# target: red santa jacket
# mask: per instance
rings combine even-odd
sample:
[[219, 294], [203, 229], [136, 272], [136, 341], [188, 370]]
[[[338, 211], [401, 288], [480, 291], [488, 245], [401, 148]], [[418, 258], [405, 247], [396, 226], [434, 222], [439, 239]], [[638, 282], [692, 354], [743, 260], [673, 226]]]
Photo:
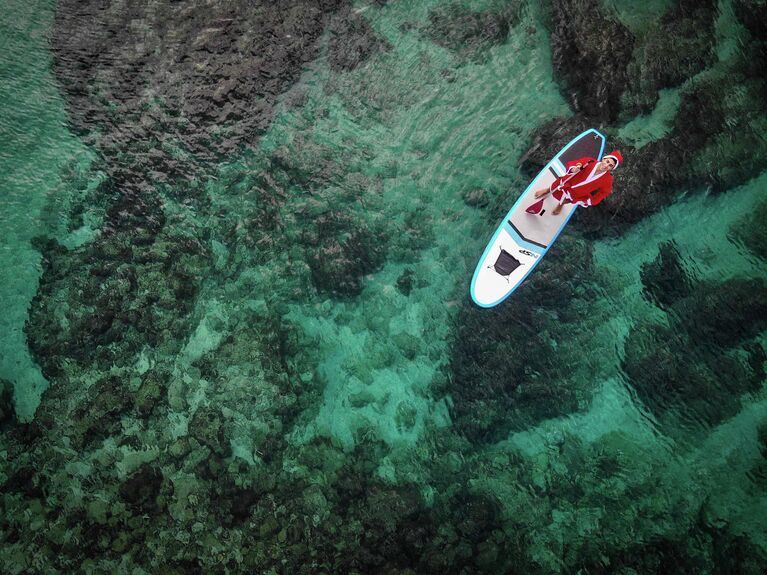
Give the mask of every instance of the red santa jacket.
[[[562, 203], [571, 203], [585, 207], [595, 206], [612, 193], [612, 176], [607, 170], [596, 175], [595, 168], [598, 162], [595, 158], [585, 157], [569, 162], [566, 166], [567, 172], [552, 183], [550, 188], [554, 193], [554, 197]], [[578, 164], [582, 164], [580, 171], [576, 172], [574, 170]]]

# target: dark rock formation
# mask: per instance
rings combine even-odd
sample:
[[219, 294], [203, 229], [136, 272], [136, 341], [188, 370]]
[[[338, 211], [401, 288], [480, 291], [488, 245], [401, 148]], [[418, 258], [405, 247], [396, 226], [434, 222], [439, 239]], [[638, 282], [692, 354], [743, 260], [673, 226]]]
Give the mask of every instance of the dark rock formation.
[[313, 283], [321, 292], [343, 296], [352, 296], [361, 293], [363, 277], [379, 268], [384, 263], [387, 244], [386, 234], [381, 227], [370, 227], [360, 220], [352, 213], [334, 210], [317, 217], [314, 222], [314, 229], [305, 234], [304, 243], [307, 247], [308, 262], [311, 269]]
[[[316, 41], [333, 13], [344, 4], [341, 0], [309, 0], [298, 5], [290, 2], [268, 3], [243, 1], [205, 4], [161, 3], [138, 4], [65, 1], [58, 6], [53, 37], [56, 74], [70, 101], [70, 116], [75, 127], [85, 133], [103, 129], [104, 135], [101, 146], [107, 157], [134, 169], [139, 165], [160, 168], [152, 171], [156, 176], [194, 172], [196, 164], [236, 150], [239, 145], [251, 143], [270, 122], [275, 99], [299, 78], [303, 66], [317, 55]], [[195, 155], [181, 157], [173, 151], [179, 147]]]
[[430, 23], [423, 32], [435, 43], [458, 53], [464, 57], [476, 58], [492, 46], [504, 43], [510, 30], [519, 20], [523, 4], [515, 0], [501, 4], [498, 9], [481, 12], [472, 11], [462, 4], [454, 3], [434, 8], [429, 15]]
[[214, 407], [206, 406], [200, 408], [196, 411], [189, 424], [189, 434], [200, 442], [208, 447], [215, 453], [221, 456], [225, 457], [229, 455], [231, 451], [229, 440], [226, 433], [224, 420], [220, 410]]
[[759, 0], [733, 0], [733, 9], [738, 19], [746, 28], [752, 36], [750, 44], [744, 48], [744, 68], [749, 77], [759, 77], [764, 78], [767, 74], [767, 5]]
[[14, 423], [16, 419], [13, 397], [13, 387], [11, 383], [3, 379], [0, 379], [0, 430], [4, 430], [8, 426]]
[[163, 476], [161, 470], [156, 467], [149, 464], [144, 464], [129, 476], [119, 487], [119, 494], [121, 498], [139, 513], [150, 513], [157, 512], [160, 506], [159, 498], [163, 484]]
[[754, 119], [767, 117], [767, 102], [763, 97], [767, 80], [763, 78], [750, 78], [736, 70], [720, 70], [706, 75], [698, 81], [683, 95], [679, 111], [675, 120], [673, 131], [663, 140], [647, 146], [653, 153], [676, 159], [679, 165], [668, 173], [677, 176], [670, 181], [679, 184], [692, 184], [699, 188], [711, 187], [715, 191], [721, 192], [741, 184], [753, 177], [767, 166], [767, 147]]
[[755, 38], [767, 39], [767, 4], [759, 0], [733, 0], [733, 6], [735, 13], [739, 20], [749, 31]]
[[410, 295], [413, 285], [413, 269], [407, 268], [400, 275], [397, 280], [396, 284], [397, 288], [402, 294], [406, 296]]
[[577, 116], [571, 119], [558, 118], [542, 124], [534, 133], [526, 152], [519, 158], [519, 166], [522, 173], [526, 178], [533, 178], [539, 173], [555, 154], [580, 133], [592, 127], [588, 119], [581, 116]]
[[44, 496], [45, 480], [43, 474], [37, 472], [33, 467], [26, 465], [21, 465], [15, 469], [2, 485], [2, 493], [18, 493], [27, 498], [40, 498]]
[[645, 37], [639, 42], [627, 69], [628, 90], [624, 95], [624, 115], [631, 116], [651, 111], [657, 101], [659, 90], [677, 86], [712, 64], [716, 61], [714, 29], [718, 13], [717, 1], [711, 0], [699, 2], [690, 0], [680, 0], [662, 16], [656, 26], [652, 26]]
[[129, 392], [118, 377], [110, 376], [101, 380], [88, 389], [88, 399], [72, 411], [71, 416], [74, 425], [73, 442], [80, 448], [93, 442], [99, 441], [111, 435], [117, 435], [121, 429], [120, 422], [123, 413], [127, 411], [131, 403]]
[[511, 430], [523, 429], [540, 421], [572, 412], [577, 409], [579, 392], [567, 378], [570, 368], [561, 361], [563, 349], [554, 349], [545, 336], [550, 330], [559, 333], [572, 328], [596, 296], [596, 292], [590, 290], [591, 256], [585, 243], [563, 236], [552, 251], [514, 295], [514, 305], [501, 305], [491, 310], [482, 310], [470, 305], [463, 309], [457, 322], [458, 332], [452, 354], [449, 391], [453, 399], [453, 417], [457, 430], [473, 441], [490, 442], [503, 438]]
[[696, 287], [692, 296], [692, 300], [680, 305], [675, 311], [679, 319], [693, 339], [699, 344], [713, 343], [724, 348], [731, 348], [758, 336], [767, 326], [767, 283], [759, 279], [731, 279], [716, 285], [702, 283]]
[[[163, 236], [155, 238], [150, 246], [134, 245], [142, 234], [134, 235], [126, 231], [70, 251], [50, 240], [38, 240], [36, 246], [44, 255], [44, 271], [25, 329], [30, 347], [46, 377], [55, 377], [60, 371], [60, 361], [67, 359], [81, 364], [95, 362], [107, 367], [129, 358], [145, 345], [176, 345], [190, 329], [188, 314], [193, 307], [195, 295], [205, 270], [211, 266], [209, 249], [194, 239], [182, 236]], [[61, 302], [66, 302], [66, 319], [61, 319]]]
[[761, 453], [765, 460], [767, 460], [767, 422], [766, 422], [759, 426], [758, 431], [759, 449]]
[[619, 22], [607, 15], [598, 0], [555, 0], [552, 4], [552, 25], [551, 38], [554, 69], [565, 96], [577, 113], [582, 114], [596, 123], [616, 121], [620, 112], [621, 96], [626, 86], [628, 78], [627, 68], [632, 56], [634, 41], [632, 34]]
[[690, 273], [685, 267], [677, 248], [673, 242], [665, 242], [660, 245], [658, 256], [652, 262], [643, 264], [641, 268], [640, 275], [643, 286], [643, 294], [652, 302], [662, 308], [667, 308], [680, 299], [691, 296], [694, 283]]
[[714, 528], [705, 524], [693, 525], [689, 530], [678, 536], [641, 544], [635, 544], [607, 558], [603, 557], [596, 561], [593, 556], [583, 558], [583, 562], [578, 565], [580, 570], [598, 575], [645, 573], [699, 573], [706, 572], [728, 574], [760, 575], [767, 564], [767, 558], [762, 550], [747, 537], [733, 534], [729, 531]]
[[150, 415], [158, 406], [166, 404], [167, 394], [167, 388], [170, 376], [166, 371], [153, 369], [143, 375], [141, 385], [133, 397], [134, 404], [139, 415], [146, 417]]
[[[732, 279], [719, 284], [698, 282], [686, 297], [675, 291], [660, 292], [657, 284], [645, 285], [647, 290], [662, 301], [668, 312], [670, 325], [640, 322], [631, 331], [625, 345], [626, 355], [623, 364], [624, 371], [642, 401], [664, 422], [682, 421], [691, 426], [713, 425], [734, 415], [740, 408], [740, 395], [759, 390], [765, 374], [763, 364], [766, 358], [763, 348], [752, 340], [767, 327], [767, 283], [755, 280]], [[651, 280], [653, 275], [645, 273], [644, 280]], [[668, 259], [671, 254], [667, 253], [658, 260]]]
[[333, 19], [329, 28], [331, 36], [328, 49], [328, 56], [331, 67], [334, 71], [351, 71], [368, 60], [374, 53], [381, 51], [388, 50], [392, 47], [387, 40], [378, 37], [368, 21], [360, 14], [352, 10], [350, 6], [346, 6]]

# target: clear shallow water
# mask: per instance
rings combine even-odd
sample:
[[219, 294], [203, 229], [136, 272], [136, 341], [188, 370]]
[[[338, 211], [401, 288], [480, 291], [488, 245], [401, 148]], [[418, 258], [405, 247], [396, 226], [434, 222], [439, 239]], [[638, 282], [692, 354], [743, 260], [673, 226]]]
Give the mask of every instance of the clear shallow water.
[[[10, 572], [763, 572], [766, 543], [763, 240], [759, 228], [764, 185], [758, 147], [749, 160], [739, 151], [765, 119], [750, 98], [764, 89], [751, 75], [733, 94], [729, 107], [715, 106], [722, 79], [738, 75], [749, 33], [729, 4], [719, 11], [711, 38], [717, 57], [661, 90], [654, 108], [615, 120], [583, 117], [572, 90], [563, 88], [551, 14], [535, 5], [490, 2], [449, 9], [443, 2], [342, 5], [334, 16], [261, 18], [215, 6], [209, 14], [160, 5], [134, 14], [118, 6], [106, 11], [6, 2], [2, 57], [3, 559]], [[530, 179], [522, 162], [552, 120], [564, 135], [577, 133], [584, 121], [624, 140], [625, 171], [616, 173], [617, 191], [600, 216], [582, 212], [521, 294], [491, 313], [471, 308], [467, 280], [498, 220]], [[705, 138], [690, 128], [691, 165], [704, 166], [685, 182], [667, 176], [644, 194], [632, 162], [648, 166], [680, 138], [676, 122], [693, 93], [717, 122], [705, 126]], [[648, 7], [603, 7], [642, 41], [652, 28]], [[279, 40], [248, 50], [262, 28], [306, 46], [286, 50]], [[754, 166], [753, 178], [740, 176], [726, 142]], [[721, 158], [713, 172], [731, 175], [711, 194], [707, 161]], [[256, 82], [254, 69], [276, 61], [275, 68]], [[308, 4], [291, 14], [319, 14]], [[737, 130], [746, 109], [751, 128]], [[546, 158], [559, 148], [544, 140]]]

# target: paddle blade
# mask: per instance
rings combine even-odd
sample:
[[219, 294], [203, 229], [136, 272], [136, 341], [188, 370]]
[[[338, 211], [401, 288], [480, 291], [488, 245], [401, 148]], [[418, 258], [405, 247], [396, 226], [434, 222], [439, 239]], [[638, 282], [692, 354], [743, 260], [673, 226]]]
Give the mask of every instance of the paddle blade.
[[538, 214], [542, 208], [544, 203], [544, 199], [542, 199], [529, 206], [525, 211], [530, 214]]

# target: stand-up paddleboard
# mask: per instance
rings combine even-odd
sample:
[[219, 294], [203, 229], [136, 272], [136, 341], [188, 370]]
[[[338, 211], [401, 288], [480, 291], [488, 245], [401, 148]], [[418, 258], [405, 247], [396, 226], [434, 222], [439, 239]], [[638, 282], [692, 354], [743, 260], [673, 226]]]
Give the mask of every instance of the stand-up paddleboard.
[[601, 159], [605, 144], [605, 137], [593, 128], [582, 133], [565, 146], [543, 169], [533, 180], [505, 217], [485, 249], [475, 271], [471, 284], [471, 297], [477, 305], [487, 308], [492, 307], [502, 302], [521, 284], [552, 245], [574, 213], [576, 205], [566, 203], [558, 215], [553, 215], [553, 210], [558, 203], [550, 194], [544, 196], [540, 210], [533, 214], [525, 212], [527, 207], [540, 201], [534, 197], [535, 190], [547, 187], [557, 178], [565, 174], [565, 163], [586, 156]]

